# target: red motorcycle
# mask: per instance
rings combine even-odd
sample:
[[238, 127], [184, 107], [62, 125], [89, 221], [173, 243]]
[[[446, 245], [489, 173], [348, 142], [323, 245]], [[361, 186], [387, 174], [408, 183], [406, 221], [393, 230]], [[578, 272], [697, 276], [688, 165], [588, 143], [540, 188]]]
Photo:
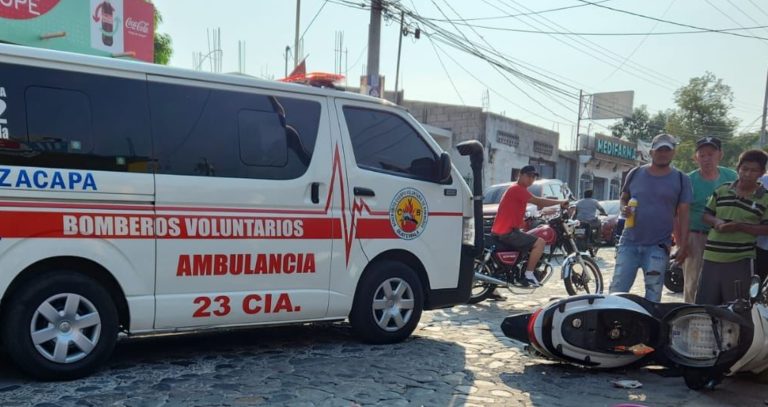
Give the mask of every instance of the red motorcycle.
[[[579, 252], [574, 237], [575, 230], [581, 222], [571, 219], [567, 210], [561, 210], [559, 216], [555, 216], [545, 224], [534, 228], [525, 232], [543, 239], [550, 250], [550, 256], [543, 255], [533, 271], [536, 278], [542, 286], [549, 280], [554, 270], [551, 264], [552, 254], [555, 247], [561, 247], [566, 256], [561, 266], [561, 277], [569, 295], [596, 293], [603, 293], [603, 279], [600, 269], [588, 252]], [[530, 254], [506, 249], [504, 244], [491, 235], [485, 235], [485, 248], [481, 256], [475, 259], [475, 271], [472, 291], [468, 303], [472, 304], [481, 302], [489, 297], [497, 287], [504, 287], [515, 293], [531, 292], [536, 289], [522, 282]]]

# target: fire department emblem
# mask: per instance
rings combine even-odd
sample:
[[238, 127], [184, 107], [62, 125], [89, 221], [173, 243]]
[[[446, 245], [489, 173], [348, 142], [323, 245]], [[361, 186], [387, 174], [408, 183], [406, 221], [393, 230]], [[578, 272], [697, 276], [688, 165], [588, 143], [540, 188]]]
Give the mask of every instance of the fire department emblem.
[[390, 222], [394, 232], [402, 239], [409, 240], [417, 238], [424, 230], [427, 224], [428, 218], [428, 209], [427, 202], [422, 193], [416, 189], [408, 187], [401, 190], [394, 197], [391, 204], [389, 214]]

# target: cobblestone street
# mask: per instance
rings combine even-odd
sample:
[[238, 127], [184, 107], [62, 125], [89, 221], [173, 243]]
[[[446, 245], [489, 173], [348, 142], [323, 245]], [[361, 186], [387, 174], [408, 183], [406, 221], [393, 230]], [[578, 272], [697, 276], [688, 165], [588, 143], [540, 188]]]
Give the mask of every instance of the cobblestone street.
[[[355, 341], [345, 324], [334, 324], [231, 331], [225, 333], [138, 338], [120, 342], [109, 365], [87, 378], [70, 382], [46, 383], [32, 381], [10, 366], [7, 359], [0, 359], [0, 406], [211, 406], [230, 405], [345, 406], [368, 405], [401, 406], [484, 406], [488, 405], [527, 406], [611, 406], [623, 403], [634, 403], [649, 406], [768, 406], [768, 383], [751, 376], [728, 378], [714, 391], [695, 392], [687, 389], [681, 377], [668, 377], [665, 370], [658, 368], [597, 372], [527, 356], [520, 344], [504, 337], [500, 329], [502, 318], [517, 310], [529, 310], [553, 297], [567, 295], [557, 273], [545, 287], [525, 296], [506, 293], [507, 300], [426, 312], [414, 335], [403, 343], [386, 346], [369, 346]], [[613, 249], [605, 248], [600, 253], [606, 288], [611, 280]], [[616, 388], [609, 382], [615, 379], [640, 380], [642, 388], [631, 390]], [[681, 295], [665, 293], [663, 301], [682, 301]], [[633, 290], [642, 294], [642, 284], [639, 278]]]

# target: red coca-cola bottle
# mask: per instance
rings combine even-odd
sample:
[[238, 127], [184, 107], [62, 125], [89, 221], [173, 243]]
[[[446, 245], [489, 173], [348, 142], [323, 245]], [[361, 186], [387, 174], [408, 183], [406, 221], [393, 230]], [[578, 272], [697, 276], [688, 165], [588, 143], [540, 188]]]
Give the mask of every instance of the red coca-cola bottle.
[[113, 46], [114, 20], [114, 7], [108, 2], [110, 1], [105, 1], [101, 6], [102, 32], [102, 40], [105, 46]]

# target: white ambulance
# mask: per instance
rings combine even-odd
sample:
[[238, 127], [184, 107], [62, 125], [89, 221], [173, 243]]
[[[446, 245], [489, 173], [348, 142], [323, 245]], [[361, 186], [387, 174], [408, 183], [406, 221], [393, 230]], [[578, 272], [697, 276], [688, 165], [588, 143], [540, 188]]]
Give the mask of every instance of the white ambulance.
[[411, 116], [396, 105], [356, 94], [229, 75], [203, 73], [139, 63], [0, 44], [0, 329], [3, 349], [26, 372], [43, 379], [64, 379], [84, 376], [109, 358], [119, 334], [140, 334], [348, 319], [354, 332], [368, 343], [392, 343], [410, 336], [423, 311], [466, 302], [471, 285], [474, 236], [472, 194], [449, 158]]

